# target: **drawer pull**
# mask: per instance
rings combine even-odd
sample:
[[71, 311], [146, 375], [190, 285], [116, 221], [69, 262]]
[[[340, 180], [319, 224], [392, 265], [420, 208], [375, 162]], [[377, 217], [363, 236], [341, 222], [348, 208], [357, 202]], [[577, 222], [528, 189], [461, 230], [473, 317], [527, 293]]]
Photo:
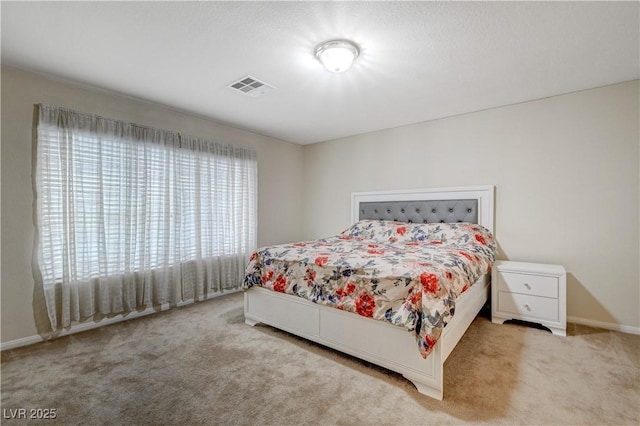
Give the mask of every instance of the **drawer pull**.
[[531, 311], [531, 307], [527, 304], [525, 304], [524, 307], [529, 311]]
[[524, 283], [524, 286], [529, 290], [531, 290], [531, 286], [527, 283]]

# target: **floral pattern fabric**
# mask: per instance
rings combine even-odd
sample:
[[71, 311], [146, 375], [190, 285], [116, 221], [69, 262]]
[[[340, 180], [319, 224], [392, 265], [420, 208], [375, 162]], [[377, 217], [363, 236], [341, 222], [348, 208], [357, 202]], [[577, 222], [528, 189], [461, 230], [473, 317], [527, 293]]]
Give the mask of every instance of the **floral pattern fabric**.
[[495, 260], [496, 245], [492, 234], [480, 225], [465, 223], [416, 224], [376, 220], [362, 220], [336, 236], [317, 240], [264, 247], [253, 253], [246, 271], [243, 287], [259, 286], [305, 298], [315, 303], [333, 307], [400, 326], [415, 334], [421, 355], [426, 358], [437, 342], [444, 327], [455, 313], [455, 300], [484, 274], [489, 272]]

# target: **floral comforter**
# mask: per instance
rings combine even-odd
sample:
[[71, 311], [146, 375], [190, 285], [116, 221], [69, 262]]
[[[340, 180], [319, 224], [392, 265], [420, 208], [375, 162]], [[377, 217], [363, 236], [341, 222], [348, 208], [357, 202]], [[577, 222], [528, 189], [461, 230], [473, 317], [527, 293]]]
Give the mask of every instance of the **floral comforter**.
[[251, 255], [243, 285], [245, 289], [255, 285], [305, 298], [311, 301], [387, 322], [402, 327], [415, 334], [421, 355], [426, 358], [437, 342], [444, 327], [454, 314], [456, 299], [485, 273], [489, 272], [494, 261], [496, 248], [494, 238], [488, 230], [479, 225], [464, 223], [415, 224], [375, 220], [362, 220], [336, 236], [319, 240], [263, 247]]

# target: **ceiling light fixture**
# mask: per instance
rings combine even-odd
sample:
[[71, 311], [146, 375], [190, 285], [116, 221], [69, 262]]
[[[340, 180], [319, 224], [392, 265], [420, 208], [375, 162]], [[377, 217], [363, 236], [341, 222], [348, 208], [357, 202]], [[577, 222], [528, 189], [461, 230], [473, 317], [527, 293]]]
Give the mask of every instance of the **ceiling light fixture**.
[[331, 40], [318, 45], [315, 50], [315, 56], [329, 72], [340, 73], [349, 69], [359, 54], [358, 49], [354, 43], [346, 40]]

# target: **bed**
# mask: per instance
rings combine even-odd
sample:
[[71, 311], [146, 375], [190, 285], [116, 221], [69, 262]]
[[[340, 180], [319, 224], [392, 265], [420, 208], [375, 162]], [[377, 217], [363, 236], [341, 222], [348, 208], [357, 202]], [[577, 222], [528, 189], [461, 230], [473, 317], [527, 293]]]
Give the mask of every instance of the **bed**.
[[414, 384], [419, 392], [439, 400], [443, 399], [443, 364], [488, 298], [490, 270], [495, 256], [495, 242], [493, 238], [493, 186], [352, 193], [351, 227], [336, 236], [318, 240], [262, 248], [252, 255], [245, 278], [244, 306], [246, 323], [253, 326], [261, 322], [400, 373]]

